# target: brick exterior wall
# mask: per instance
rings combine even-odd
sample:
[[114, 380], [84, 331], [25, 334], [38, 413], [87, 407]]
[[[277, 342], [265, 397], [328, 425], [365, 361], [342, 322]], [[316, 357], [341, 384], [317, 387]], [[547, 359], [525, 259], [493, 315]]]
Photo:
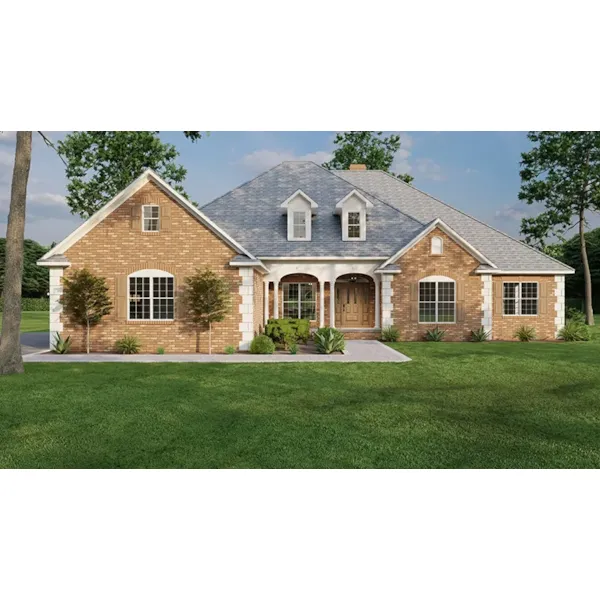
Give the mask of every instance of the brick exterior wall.
[[[161, 345], [168, 353], [208, 352], [208, 332], [202, 332], [199, 337], [199, 347], [196, 346], [196, 334], [188, 322], [182, 319], [177, 294], [181, 292], [184, 278], [193, 274], [196, 269], [209, 268], [229, 282], [232, 294], [232, 307], [230, 313], [223, 322], [214, 324], [212, 339], [213, 352], [222, 352], [227, 345], [238, 347], [241, 339], [240, 325], [241, 321], [239, 288], [242, 281], [237, 267], [229, 267], [229, 263], [238, 253], [152, 183], [148, 183], [64, 253], [72, 264], [63, 274], [67, 278], [74, 269], [86, 267], [95, 274], [105, 277], [114, 305], [113, 312], [91, 331], [91, 351], [98, 352], [113, 351], [116, 340], [126, 335], [135, 335], [142, 343], [142, 352], [153, 353]], [[175, 276], [176, 312], [174, 321], [128, 321], [126, 297], [116, 295], [117, 281], [125, 281], [128, 275], [140, 269], [161, 269]], [[161, 232], [142, 232], [135, 205], [153, 204], [161, 206]], [[85, 336], [81, 328], [73, 325], [63, 313], [64, 335], [71, 335], [74, 352], [84, 351]]]
[[[557, 314], [555, 304], [557, 300], [555, 295], [556, 285], [554, 276], [506, 276], [493, 276], [493, 313], [492, 338], [499, 340], [514, 340], [514, 334], [517, 329], [524, 325], [535, 327], [537, 340], [551, 340], [556, 338], [556, 329], [555, 318]], [[538, 316], [528, 316], [503, 315], [503, 308], [502, 295], [504, 282], [538, 282]]]

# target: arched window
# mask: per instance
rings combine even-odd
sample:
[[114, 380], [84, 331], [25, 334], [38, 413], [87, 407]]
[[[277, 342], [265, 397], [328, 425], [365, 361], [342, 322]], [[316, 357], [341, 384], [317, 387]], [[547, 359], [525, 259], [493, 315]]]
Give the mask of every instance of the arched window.
[[419, 280], [419, 323], [452, 323], [456, 322], [456, 284], [454, 280], [444, 276], [431, 276]]
[[128, 275], [128, 301], [129, 305], [128, 314], [129, 320], [174, 320], [174, 277], [169, 273], [161, 270], [145, 269]]
[[442, 238], [438, 236], [434, 236], [431, 240], [431, 254], [435, 255], [439, 255], [443, 254], [443, 240]]

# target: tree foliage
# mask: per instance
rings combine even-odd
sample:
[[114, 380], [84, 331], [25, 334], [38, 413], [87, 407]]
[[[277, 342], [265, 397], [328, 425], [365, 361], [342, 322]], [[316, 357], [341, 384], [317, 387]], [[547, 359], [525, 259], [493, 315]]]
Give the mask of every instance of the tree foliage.
[[585, 287], [586, 321], [593, 324], [592, 295], [592, 285], [585, 240], [586, 212], [600, 210], [600, 132], [549, 132], [530, 132], [528, 136], [534, 147], [528, 152], [522, 154], [521, 169], [521, 190], [518, 197], [529, 204], [541, 203], [545, 210], [536, 217], [522, 219], [521, 231], [528, 242], [543, 245], [547, 237], [554, 234], [561, 236], [574, 225], [579, 225], [579, 241]]
[[[66, 199], [72, 213], [88, 218], [133, 181], [147, 168], [151, 168], [183, 195], [187, 197], [182, 184], [187, 172], [185, 168], [175, 162], [179, 154], [174, 145], [163, 142], [156, 131], [82, 131], [69, 134], [57, 144], [57, 150], [66, 165], [66, 174], [69, 181], [67, 187], [68, 194]], [[201, 138], [201, 132], [184, 132], [185, 137], [194, 142]]]
[[[400, 148], [401, 144], [400, 135], [394, 134], [387, 137], [382, 137], [382, 132], [358, 131], [351, 131], [337, 134], [334, 142], [337, 147], [334, 151], [331, 161], [324, 163], [323, 167], [332, 170], [347, 170], [353, 164], [364, 164], [370, 170], [380, 170], [389, 172], [396, 154]], [[407, 183], [411, 183], [414, 178], [407, 174], [395, 174], [395, 176]]]
[[[231, 291], [227, 282], [208, 268], [204, 271], [197, 270], [193, 276], [185, 278], [184, 303], [188, 317], [197, 327], [207, 327], [209, 331], [209, 353], [212, 353], [212, 323], [223, 321], [231, 308]], [[197, 351], [199, 351], [199, 340], [197, 336]]]
[[[46, 267], [37, 266], [36, 262], [47, 252], [48, 248], [41, 245], [34, 240], [26, 239], [24, 242], [24, 260], [22, 284], [22, 297], [38, 298], [47, 296], [49, 289], [49, 273]], [[0, 296], [2, 295], [4, 287], [4, 283], [6, 256], [6, 238], [0, 238]]]
[[65, 312], [76, 324], [86, 328], [86, 349], [88, 354], [90, 349], [90, 330], [101, 321], [103, 316], [110, 314], [112, 306], [105, 279], [94, 275], [89, 270], [85, 269], [75, 270], [69, 278], [63, 278], [64, 287], [62, 301]]

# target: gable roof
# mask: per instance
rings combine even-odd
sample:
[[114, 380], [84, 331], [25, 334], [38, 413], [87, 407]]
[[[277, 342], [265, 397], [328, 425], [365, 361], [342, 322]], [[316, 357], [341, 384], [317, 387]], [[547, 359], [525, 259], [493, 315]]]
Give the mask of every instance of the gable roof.
[[152, 169], [148, 169], [135, 180], [62, 241], [50, 250], [37, 262], [41, 265], [52, 266], [50, 259], [56, 258], [66, 251], [127, 200], [149, 182], [153, 182], [169, 196], [231, 247], [241, 254], [246, 255], [251, 259], [256, 260], [256, 257], [249, 252], [226, 232], [198, 209], [189, 201], [174, 189], [156, 173]]

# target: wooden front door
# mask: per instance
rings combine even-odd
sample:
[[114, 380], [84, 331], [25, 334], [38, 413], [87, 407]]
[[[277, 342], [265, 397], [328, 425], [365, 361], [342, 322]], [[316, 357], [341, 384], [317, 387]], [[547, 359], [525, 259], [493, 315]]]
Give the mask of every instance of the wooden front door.
[[335, 283], [336, 301], [336, 326], [343, 328], [362, 328], [372, 326], [369, 322], [370, 291], [370, 287], [369, 283], [355, 282], [356, 283], [345, 282]]

